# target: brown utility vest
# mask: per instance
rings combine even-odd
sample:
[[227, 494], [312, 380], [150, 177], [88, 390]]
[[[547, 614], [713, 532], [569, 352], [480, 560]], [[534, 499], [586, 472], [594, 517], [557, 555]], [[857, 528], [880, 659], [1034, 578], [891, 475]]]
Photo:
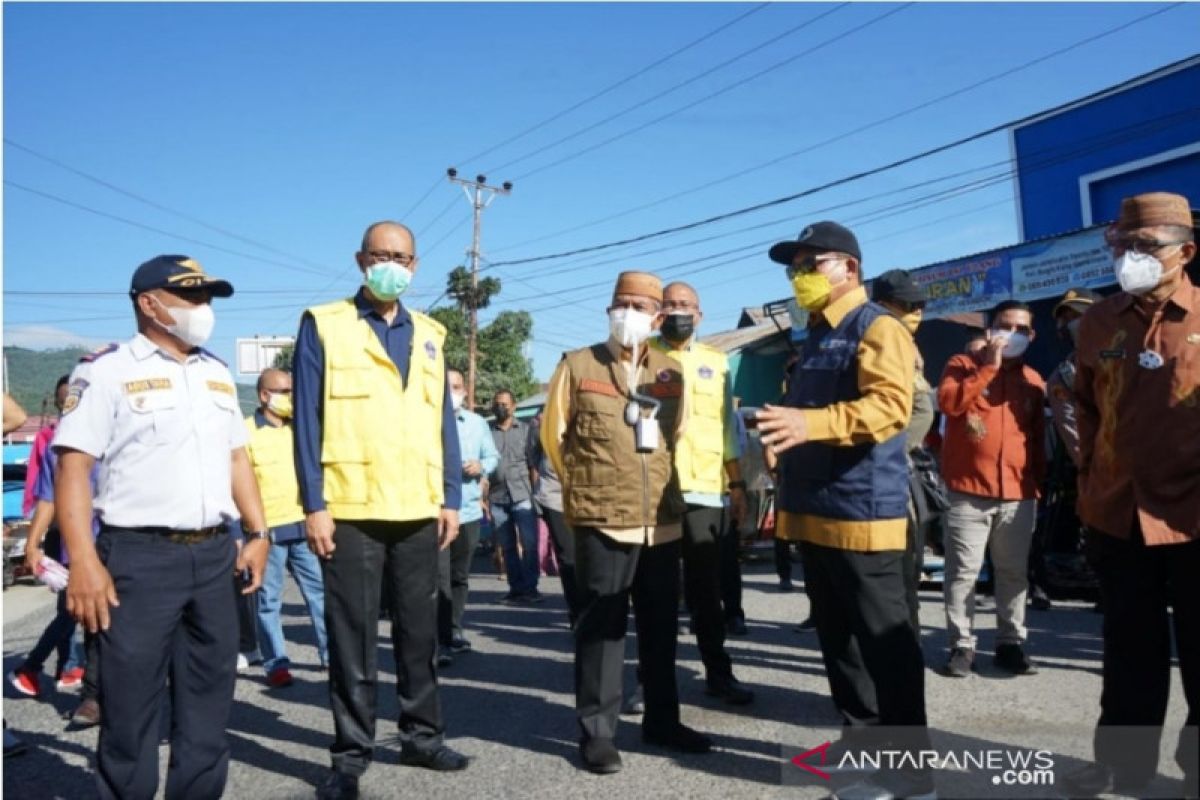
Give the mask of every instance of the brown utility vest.
[[652, 453], [636, 453], [634, 428], [625, 422], [624, 411], [629, 400], [627, 367], [602, 343], [568, 353], [564, 357], [570, 376], [571, 416], [562, 442], [564, 514], [570, 525], [597, 528], [629, 528], [680, 523], [685, 507], [673, 467], [673, 457], [683, 391], [683, 379], [679, 363], [661, 351], [642, 346], [645, 355], [637, 392], [661, 401], [658, 417], [660, 428], [659, 447]]

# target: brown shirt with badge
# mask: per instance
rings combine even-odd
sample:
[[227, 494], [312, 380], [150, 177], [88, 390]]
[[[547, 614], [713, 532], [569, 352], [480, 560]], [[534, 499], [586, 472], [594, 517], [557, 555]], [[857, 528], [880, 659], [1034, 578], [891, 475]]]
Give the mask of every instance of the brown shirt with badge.
[[[639, 368], [634, 384], [638, 394], [654, 398], [661, 404], [657, 414], [659, 440], [653, 452], [638, 453], [634, 428], [625, 418], [625, 410], [630, 401], [628, 363], [620, 358], [620, 348], [609, 342], [566, 353], [550, 381], [540, 435], [543, 448], [562, 481], [565, 518], [575, 528], [592, 528], [620, 543], [657, 545], [681, 538], [684, 505], [673, 464], [674, 445], [684, 428], [687, 412], [680, 364], [661, 351], [646, 346], [640, 347]], [[644, 419], [650, 416], [648, 408], [642, 404], [639, 415]]]
[[1200, 530], [1200, 291], [1185, 277], [1173, 296], [1151, 313], [1139, 306], [1132, 295], [1121, 292], [1095, 305], [1083, 318], [1077, 341], [1076, 407], [1080, 440], [1079, 514], [1086, 526], [1120, 539], [1130, 539], [1136, 518], [1147, 545], [1183, 543], [1196, 539]]

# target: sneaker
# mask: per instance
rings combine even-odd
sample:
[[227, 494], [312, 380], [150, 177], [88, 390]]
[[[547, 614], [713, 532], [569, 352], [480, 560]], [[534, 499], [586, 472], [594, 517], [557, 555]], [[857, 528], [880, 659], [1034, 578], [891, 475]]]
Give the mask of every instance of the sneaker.
[[1037, 674], [1039, 670], [1034, 662], [1025, 653], [1019, 644], [1003, 644], [997, 646], [995, 653], [993, 664], [998, 668], [1016, 675], [1030, 675]]
[[436, 662], [438, 667], [443, 668], [451, 666], [454, 660], [448, 648], [444, 647], [439, 647]]
[[84, 678], [84, 667], [75, 667], [65, 671], [61, 674], [56, 682], [56, 688], [60, 691], [67, 691], [75, 689], [81, 686]]
[[284, 666], [279, 666], [271, 670], [267, 676], [267, 683], [272, 688], [285, 688], [290, 686], [294, 683], [294, 679], [288, 668]]
[[620, 754], [610, 738], [585, 738], [580, 743], [581, 758], [586, 769], [597, 774], [612, 774], [620, 771], [623, 766]]
[[82, 727], [89, 727], [100, 724], [101, 719], [101, 708], [97, 700], [92, 698], [85, 698], [70, 715], [69, 721]]
[[974, 657], [975, 653], [973, 649], [967, 648], [954, 648], [951, 652], [948, 660], [944, 668], [944, 674], [950, 677], [960, 678], [964, 678], [969, 676], [973, 667]]
[[631, 694], [625, 700], [620, 711], [621, 715], [640, 715], [644, 713], [645, 707], [643, 689], [640, 682]]
[[40, 694], [40, 673], [23, 667], [19, 667], [10, 673], [8, 677], [10, 684], [19, 692], [27, 696], [35, 697]]
[[469, 757], [445, 745], [441, 745], [432, 750], [402, 749], [399, 760], [401, 765], [420, 767], [441, 772], [460, 771], [466, 769], [470, 761]]
[[453, 654], [461, 654], [469, 652], [473, 649], [471, 643], [461, 636], [452, 638], [449, 647], [449, 651]]

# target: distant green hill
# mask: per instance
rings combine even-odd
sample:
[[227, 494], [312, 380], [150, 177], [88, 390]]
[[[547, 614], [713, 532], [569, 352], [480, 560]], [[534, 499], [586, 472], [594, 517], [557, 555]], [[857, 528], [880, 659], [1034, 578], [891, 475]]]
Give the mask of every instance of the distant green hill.
[[56, 382], [62, 375], [69, 374], [80, 358], [90, 351], [84, 348], [67, 348], [54, 350], [36, 351], [18, 347], [4, 347], [3, 351], [7, 364], [8, 391], [30, 415], [40, 414], [45, 400], [47, 410], [53, 414], [53, 393]]
[[[37, 351], [19, 347], [4, 347], [3, 352], [7, 361], [8, 391], [30, 415], [40, 414], [45, 400], [47, 413], [53, 413], [53, 393], [55, 384], [62, 375], [69, 374], [80, 358], [91, 351], [84, 348], [68, 348], [53, 350]], [[237, 388], [240, 405], [244, 413], [249, 414], [257, 405], [257, 395], [253, 384], [238, 383]]]

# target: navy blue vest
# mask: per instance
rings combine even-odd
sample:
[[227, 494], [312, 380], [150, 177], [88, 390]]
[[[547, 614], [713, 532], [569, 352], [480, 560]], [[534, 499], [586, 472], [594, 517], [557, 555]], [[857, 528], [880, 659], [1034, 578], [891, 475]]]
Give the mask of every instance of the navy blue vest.
[[[905, 518], [907, 511], [909, 485], [904, 430], [882, 443], [841, 446], [812, 442], [793, 447], [779, 456], [780, 490], [777, 502], [780, 510], [835, 519], [866, 521]], [[820, 408], [859, 398], [857, 349], [869, 325], [888, 311], [870, 301], [851, 310], [835, 329], [823, 320], [811, 329], [790, 375], [784, 406], [799, 408]]]

